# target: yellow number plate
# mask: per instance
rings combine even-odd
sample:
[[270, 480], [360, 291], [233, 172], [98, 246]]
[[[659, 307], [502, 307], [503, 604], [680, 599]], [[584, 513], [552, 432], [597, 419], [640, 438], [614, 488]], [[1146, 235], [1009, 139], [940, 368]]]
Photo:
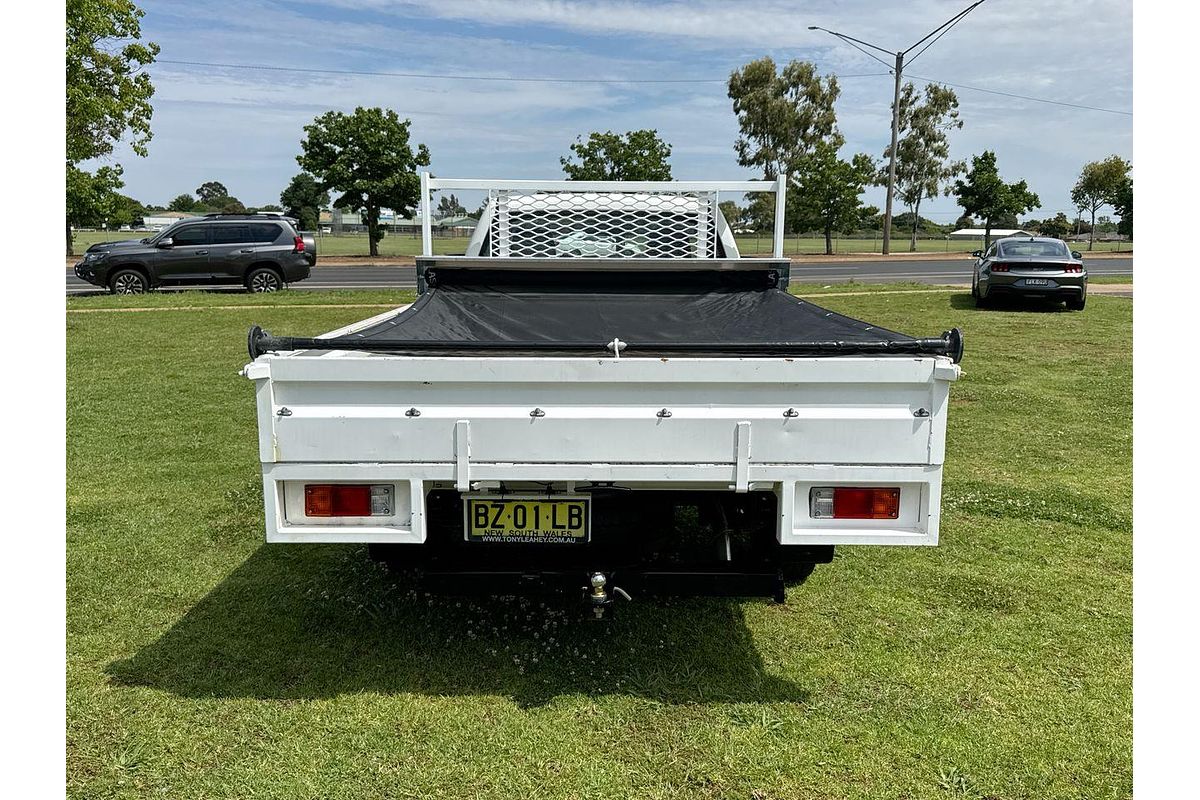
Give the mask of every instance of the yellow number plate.
[[570, 544], [588, 542], [590, 531], [590, 498], [570, 496], [505, 498], [479, 497], [465, 497], [465, 523], [466, 539], [473, 542]]

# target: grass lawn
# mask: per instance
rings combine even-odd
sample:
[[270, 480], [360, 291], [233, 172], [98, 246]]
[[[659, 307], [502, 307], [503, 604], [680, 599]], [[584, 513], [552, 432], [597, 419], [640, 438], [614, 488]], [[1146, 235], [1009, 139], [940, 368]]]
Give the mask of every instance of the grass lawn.
[[[377, 312], [315, 305], [397, 303], [412, 298], [407, 292], [287, 292], [271, 298], [193, 293], [135, 298], [74, 298], [68, 309], [161, 305], [174, 311], [67, 315], [67, 786], [70, 797], [277, 798], [451, 797], [585, 798], [1119, 798], [1131, 795], [1131, 300], [1094, 295], [1084, 313], [974, 309], [967, 294], [858, 286], [825, 291], [824, 306], [923, 336], [961, 325], [967, 344], [963, 378], [953, 387], [941, 541], [938, 549], [843, 548], [785, 603], [714, 600], [656, 602], [638, 597], [607, 627], [579, 621], [570, 610], [524, 602], [447, 600], [411, 593], [369, 562], [362, 546], [264, 546], [252, 384], [235, 374], [245, 361], [244, 332], [254, 322], [281, 334], [314, 335]], [[264, 305], [270, 308], [178, 310], [180, 306]]]
[[[326, 235], [318, 238], [318, 254], [325, 256], [367, 255], [369, 251], [366, 234], [350, 235], [338, 236]], [[413, 256], [421, 253], [421, 238], [410, 234], [387, 234], [379, 245], [380, 256]], [[138, 232], [78, 231], [75, 236], [75, 251], [80, 253], [93, 243], [142, 237], [149, 234]], [[918, 239], [918, 252], [926, 253], [967, 252], [982, 248], [982, 241], [955, 241]], [[790, 236], [785, 240], [785, 255], [825, 254], [824, 237], [801, 236]], [[740, 235], [736, 237], [740, 253], [744, 255], [769, 254], [773, 248], [770, 232], [759, 235]], [[879, 253], [881, 249], [881, 238], [871, 239], [835, 239], [835, 253]], [[432, 241], [434, 253], [448, 255], [465, 253], [469, 237], [435, 237]], [[1095, 252], [1131, 251], [1132, 243], [1096, 242]], [[909, 241], [905, 236], [892, 239], [892, 253], [905, 253], [909, 251]], [[1086, 243], [1072, 243], [1072, 247], [1086, 253]]]

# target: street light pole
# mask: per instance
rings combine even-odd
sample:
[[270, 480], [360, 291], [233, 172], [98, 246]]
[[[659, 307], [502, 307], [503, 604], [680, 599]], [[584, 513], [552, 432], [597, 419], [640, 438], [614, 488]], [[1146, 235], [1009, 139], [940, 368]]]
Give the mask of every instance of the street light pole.
[[894, 53], [881, 47], [847, 35], [818, 26], [808, 26], [808, 30], [820, 30], [841, 39], [862, 52], [887, 66], [887, 62], [860, 47], [862, 45], [894, 57], [894, 66], [890, 70], [895, 78], [888, 180], [883, 227], [882, 254], [890, 254], [890, 241], [896, 168], [899, 126], [899, 101], [905, 55], [928, 41], [926, 45], [911, 59], [914, 60], [985, 0], [977, 0], [908, 48]]
[[901, 86], [904, 52], [899, 50], [895, 57], [895, 80], [891, 134], [890, 158], [883, 230], [882, 255], [890, 255], [890, 245], [893, 208], [893, 200], [896, 170], [899, 121], [899, 102]]

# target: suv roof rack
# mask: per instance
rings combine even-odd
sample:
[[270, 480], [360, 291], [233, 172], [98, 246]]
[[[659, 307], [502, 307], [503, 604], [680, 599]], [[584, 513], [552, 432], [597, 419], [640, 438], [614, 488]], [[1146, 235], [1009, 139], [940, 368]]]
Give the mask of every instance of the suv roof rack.
[[226, 219], [277, 219], [290, 220], [293, 218], [288, 217], [281, 213], [277, 212], [236, 213], [225, 213], [216, 212], [204, 214], [205, 219], [219, 218]]

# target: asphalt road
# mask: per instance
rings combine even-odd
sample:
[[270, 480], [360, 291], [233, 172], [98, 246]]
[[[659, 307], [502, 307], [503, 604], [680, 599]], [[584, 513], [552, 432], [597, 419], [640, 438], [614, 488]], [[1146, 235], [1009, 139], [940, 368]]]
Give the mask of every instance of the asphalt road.
[[[964, 258], [960, 260], [906, 260], [902, 262], [854, 261], [810, 263], [794, 261], [791, 274], [792, 283], [842, 283], [850, 281], [869, 283], [910, 282], [933, 284], [971, 283], [972, 260]], [[415, 268], [411, 266], [338, 266], [322, 267], [318, 265], [308, 280], [291, 285], [300, 290], [343, 289], [415, 288]], [[1132, 275], [1133, 258], [1094, 259], [1088, 263], [1088, 273], [1095, 276]], [[68, 269], [66, 276], [66, 294], [71, 295], [98, 292], [97, 288], [80, 280]]]

